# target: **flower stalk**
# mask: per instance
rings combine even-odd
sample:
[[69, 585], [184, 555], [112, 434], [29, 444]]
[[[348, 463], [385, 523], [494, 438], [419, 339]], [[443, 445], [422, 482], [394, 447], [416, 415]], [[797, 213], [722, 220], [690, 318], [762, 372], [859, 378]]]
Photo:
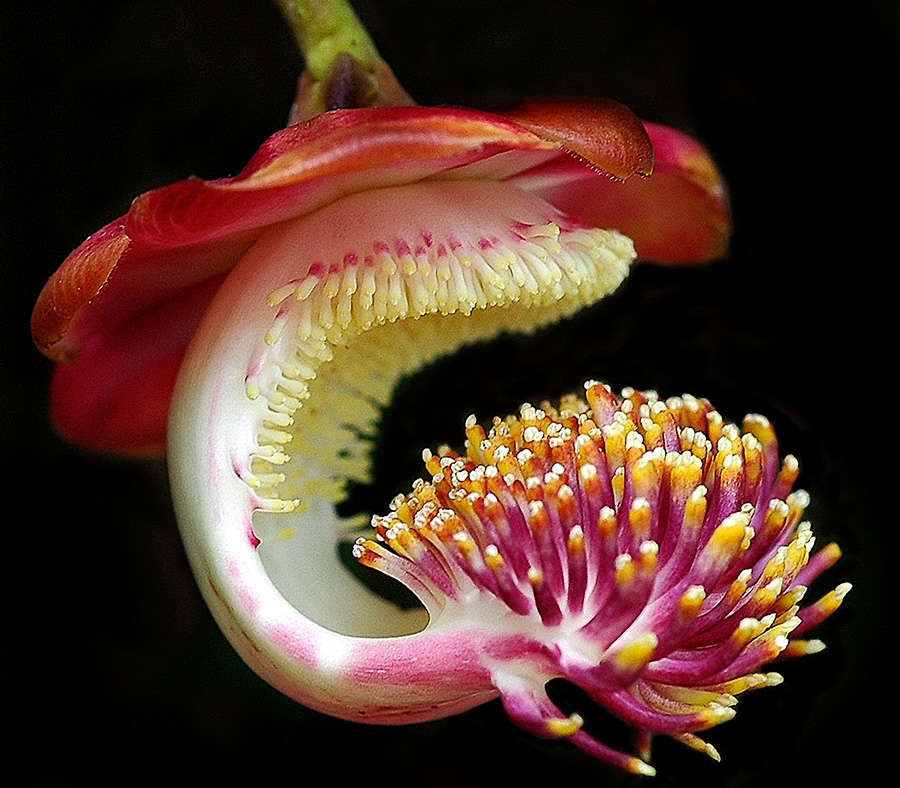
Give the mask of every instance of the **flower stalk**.
[[390, 68], [380, 56], [371, 38], [349, 4], [343, 0], [278, 0], [278, 4], [293, 33], [305, 61], [305, 69], [300, 78], [297, 95], [289, 120], [289, 125], [302, 121], [329, 110], [389, 106], [411, 106], [415, 103], [397, 81]]
[[306, 69], [314, 79], [321, 80], [328, 72], [335, 57], [342, 53], [350, 55], [366, 68], [371, 70], [380, 58], [372, 40], [349, 4], [343, 0], [276, 0], [304, 56]]

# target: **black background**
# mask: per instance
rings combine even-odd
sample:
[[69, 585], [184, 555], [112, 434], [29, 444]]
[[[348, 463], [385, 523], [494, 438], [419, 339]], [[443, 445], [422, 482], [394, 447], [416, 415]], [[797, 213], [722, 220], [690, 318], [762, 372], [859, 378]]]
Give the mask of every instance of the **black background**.
[[[491, 415], [578, 387], [584, 378], [708, 397], [732, 420], [754, 410], [771, 417], [785, 450], [798, 455], [819, 545], [838, 539], [846, 556], [815, 591], [849, 580], [856, 586], [839, 613], [816, 633], [830, 644], [826, 653], [783, 664], [784, 686], [745, 696], [736, 719], [708, 734], [724, 756], [719, 766], [675, 744], [660, 741], [655, 754], [659, 786], [804, 784], [818, 777], [855, 772], [861, 783], [891, 767], [885, 722], [894, 700], [896, 594], [889, 577], [896, 521], [893, 380], [897, 356], [895, 330], [897, 85], [896, 6], [891, 0], [838, 3], [735, 2], [686, 5], [659, 1], [535, 3], [373, 0], [356, 5], [400, 80], [418, 101], [487, 107], [520, 95], [606, 95], [628, 103], [641, 117], [679, 126], [706, 142], [729, 181], [736, 228], [730, 256], [712, 267], [688, 270], [637, 268], [618, 295], [536, 341], [505, 340], [439, 364], [402, 388], [384, 421], [373, 486], [354, 492], [354, 506], [379, 510], [419, 472], [415, 459], [423, 445], [460, 441], [465, 414]], [[7, 717], [15, 730], [2, 769], [22, 785], [86, 777], [99, 784], [138, 776], [222, 778], [251, 768], [259, 779], [391, 779], [396, 785], [492, 785], [505, 776], [622, 786], [640, 783], [565, 746], [532, 739], [508, 725], [497, 702], [452, 719], [405, 728], [368, 728], [323, 717], [282, 698], [246, 669], [215, 628], [192, 582], [170, 510], [164, 465], [88, 455], [55, 438], [45, 414], [50, 364], [30, 346], [27, 317], [41, 286], [70, 250], [143, 191], [191, 174], [213, 178], [236, 173], [265, 137], [284, 123], [301, 63], [276, 9], [264, 0], [52, 1], [2, 13], [1, 215], [3, 368], [0, 387], [7, 510], [3, 555]], [[601, 714], [588, 715], [588, 725], [616, 739], [622, 733]]]

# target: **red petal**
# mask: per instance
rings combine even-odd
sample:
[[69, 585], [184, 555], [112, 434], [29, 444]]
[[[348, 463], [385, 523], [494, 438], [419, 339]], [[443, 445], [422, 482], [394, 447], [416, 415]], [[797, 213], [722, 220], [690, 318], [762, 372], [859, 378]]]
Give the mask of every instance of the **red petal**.
[[724, 182], [706, 150], [690, 137], [668, 127], [647, 123], [646, 128], [654, 147], [654, 170], [651, 178], [633, 178], [624, 183], [599, 178], [587, 168], [562, 155], [511, 178], [517, 186], [534, 192], [550, 202], [590, 224], [619, 230], [633, 239], [640, 258], [660, 263], [681, 264], [702, 262], [723, 256], [727, 250], [731, 227], [727, 195]]
[[52, 380], [50, 402], [52, 415], [60, 433], [73, 443], [96, 450], [138, 455], [159, 455], [165, 452], [168, 412], [175, 380], [186, 348], [207, 305], [220, 284], [221, 277], [201, 285], [132, 319], [125, 330], [94, 334], [86, 344], [76, 362], [57, 366]]
[[624, 180], [635, 174], [650, 175], [653, 168], [654, 150], [646, 130], [637, 117], [626, 106], [608, 99], [579, 99], [575, 100], [547, 100], [526, 102], [502, 114], [534, 132], [545, 139], [556, 142], [591, 165], [616, 178]]
[[34, 340], [40, 350], [56, 360], [66, 360], [65, 349], [57, 345], [68, 330], [75, 315], [103, 289], [120, 259], [130, 244], [130, 238], [125, 234], [123, 221], [119, 219], [96, 232], [67, 257], [63, 264], [42, 289], [32, 315], [32, 332]]
[[254, 239], [245, 233], [210, 244], [180, 249], [149, 249], [133, 242], [122, 250], [119, 244], [96, 241], [105, 228], [72, 254], [43, 290], [31, 320], [36, 343], [53, 359], [70, 362], [57, 366], [51, 391], [51, 413], [62, 434], [75, 443], [89, 448], [135, 454], [159, 453], [164, 447], [168, 406], [181, 358], [207, 306], [225, 275]]
[[512, 150], [538, 152], [539, 156], [510, 170], [506, 175], [541, 161], [546, 151], [559, 148], [559, 143], [544, 140], [525, 129], [496, 116], [463, 109], [413, 107], [332, 111], [270, 136], [237, 178], [219, 181], [185, 180], [138, 197], [127, 217], [126, 231], [135, 241], [163, 246], [192, 244], [276, 222], [310, 212], [345, 195], [362, 190], [406, 184], [427, 178], [449, 169], [457, 169]]

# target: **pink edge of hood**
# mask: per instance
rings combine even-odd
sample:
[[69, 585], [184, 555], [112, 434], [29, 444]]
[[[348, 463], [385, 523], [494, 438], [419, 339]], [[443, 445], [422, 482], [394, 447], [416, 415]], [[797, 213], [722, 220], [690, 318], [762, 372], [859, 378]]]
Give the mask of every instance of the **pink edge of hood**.
[[639, 259], [662, 264], [680, 265], [701, 263], [723, 257], [727, 252], [731, 231], [730, 209], [725, 183], [708, 152], [696, 141], [675, 129], [652, 123], [644, 123], [654, 147], [654, 170], [651, 178], [631, 178], [623, 184], [598, 178], [586, 167], [568, 157], [561, 156], [510, 178], [513, 183], [540, 196], [567, 212], [592, 225], [616, 229], [633, 238]]
[[510, 151], [548, 152], [561, 147], [499, 117], [462, 109], [416, 107], [333, 111], [276, 133], [265, 142], [238, 176], [232, 179], [208, 181], [192, 178], [149, 192], [136, 200], [126, 218], [126, 232], [135, 242], [163, 246], [184, 246], [268, 225], [305, 214], [354, 192], [411, 183]]
[[[513, 150], [538, 154], [498, 174], [498, 178], [533, 165], [561, 146], [499, 117], [468, 110], [412, 108], [334, 111], [276, 133], [264, 143], [238, 177], [209, 181], [193, 177], [148, 192], [136, 198], [127, 214], [92, 235], [66, 258], [41, 292], [32, 317], [33, 338], [39, 349], [54, 360], [73, 360], [89, 336], [115, 328], [126, 311], [136, 314], [233, 266], [236, 236], [251, 243], [265, 227], [309, 212], [352, 192], [414, 182]], [[108, 285], [122, 276], [122, 270], [143, 267], [166, 271], [164, 277], [139, 276], [141, 292], [116, 293], [117, 304], [109, 304]], [[118, 316], [110, 327], [109, 313]]]

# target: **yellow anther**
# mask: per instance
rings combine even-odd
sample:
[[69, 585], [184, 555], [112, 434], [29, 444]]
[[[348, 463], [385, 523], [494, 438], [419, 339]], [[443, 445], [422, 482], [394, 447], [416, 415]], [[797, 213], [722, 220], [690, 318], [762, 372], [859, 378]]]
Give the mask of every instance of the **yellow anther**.
[[698, 529], [702, 524], [706, 514], [707, 504], [707, 488], [700, 484], [689, 497], [685, 507], [683, 522], [685, 528], [691, 531]]
[[610, 472], [615, 472], [616, 469], [622, 467], [625, 459], [625, 429], [618, 423], [614, 422], [603, 427], [602, 430], [607, 461]]
[[542, 584], [544, 580], [544, 576], [542, 571], [534, 567], [530, 567], [527, 572], [527, 579], [532, 586], [536, 587]]
[[717, 750], [712, 745], [693, 734], [687, 733], [673, 735], [675, 739], [689, 747], [708, 756], [717, 762], [721, 762], [721, 757]]
[[585, 548], [585, 543], [583, 529], [579, 526], [575, 525], [569, 532], [567, 542], [567, 549], [570, 554], [574, 554], [583, 553]]
[[659, 546], [654, 540], [646, 540], [639, 545], [637, 565], [641, 572], [646, 575], [656, 570], [658, 560]]
[[776, 578], [758, 589], [753, 595], [754, 603], [764, 610], [767, 610], [774, 605], [781, 591], [782, 582], [781, 578]]
[[615, 511], [610, 507], [603, 507], [598, 516], [597, 528], [601, 543], [608, 543], [615, 535], [617, 524]]
[[824, 616], [830, 615], [839, 608], [844, 598], [853, 586], [849, 583], [842, 583], [833, 590], [829, 592], [811, 606], [815, 611]]
[[783, 657], [788, 657], [805, 656], [815, 654], [825, 650], [826, 646], [824, 642], [818, 639], [799, 639], [790, 641], [782, 653]]
[[683, 452], [673, 461], [670, 476], [670, 484], [675, 495], [681, 498], [688, 496], [691, 492], [699, 487], [702, 481], [702, 462], [690, 452]]
[[613, 657], [613, 662], [617, 669], [623, 672], [628, 672], [639, 670], [651, 660], [658, 643], [658, 638], [654, 633], [648, 632], [635, 638], [619, 650]]
[[504, 560], [502, 556], [495, 545], [488, 545], [484, 552], [484, 559], [487, 566], [494, 572], [499, 572], [505, 564]]
[[698, 615], [706, 598], [706, 592], [702, 585], [696, 585], [688, 588], [682, 596], [679, 602], [679, 613], [686, 618], [692, 618]]
[[656, 775], [656, 769], [652, 766], [644, 761], [634, 757], [630, 757], [623, 763], [623, 767], [634, 774], [652, 777]]
[[633, 582], [635, 574], [634, 562], [629, 554], [621, 554], [615, 558], [615, 583], [620, 588], [624, 588], [628, 586]]
[[746, 549], [745, 544], [749, 547], [749, 540], [747, 531], [750, 518], [746, 513], [738, 512], [727, 516], [714, 531], [704, 552], [708, 550], [718, 557], [732, 557], [740, 548]]
[[633, 538], [637, 541], [643, 541], [649, 538], [652, 515], [650, 506], [646, 498], [638, 497], [633, 500], [629, 513], [629, 525]]
[[261, 391], [258, 382], [251, 378], [246, 381], [245, 386], [245, 393], [248, 399], [253, 400], [257, 399], [260, 395]]
[[704, 729], [718, 725], [733, 718], [737, 711], [732, 707], [724, 706], [714, 702], [697, 713], [697, 717], [698, 729]]
[[583, 724], [583, 718], [577, 714], [573, 714], [567, 718], [553, 718], [546, 720], [546, 725], [547, 731], [551, 736], [558, 737], [565, 737], [570, 736], [579, 730]]

